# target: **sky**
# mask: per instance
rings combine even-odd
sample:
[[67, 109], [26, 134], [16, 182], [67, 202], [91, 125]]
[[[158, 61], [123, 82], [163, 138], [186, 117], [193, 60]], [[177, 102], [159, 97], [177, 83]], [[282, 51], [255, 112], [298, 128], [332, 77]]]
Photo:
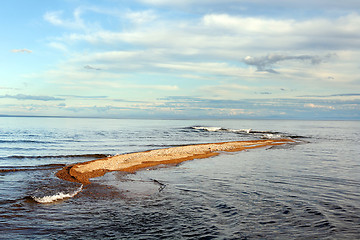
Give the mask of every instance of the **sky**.
[[197, 118], [288, 119], [360, 120], [360, 0], [286, 0], [130, 0], [35, 0], [3, 1], [0, 10], [1, 51], [0, 60], [0, 115], [126, 118], [160, 118], [169, 119]]

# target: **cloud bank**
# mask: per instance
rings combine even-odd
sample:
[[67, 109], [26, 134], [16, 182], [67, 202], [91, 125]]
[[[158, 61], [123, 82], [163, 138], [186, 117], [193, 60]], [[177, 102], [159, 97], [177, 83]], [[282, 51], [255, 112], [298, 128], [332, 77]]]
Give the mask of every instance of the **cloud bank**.
[[248, 56], [243, 59], [244, 62], [249, 65], [256, 66], [258, 72], [259, 71], [265, 71], [271, 73], [279, 73], [273, 69], [272, 66], [280, 62], [287, 61], [308, 61], [312, 64], [314, 65], [319, 64], [323, 61], [330, 58], [333, 55], [329, 54], [323, 57], [306, 55], [293, 56], [278, 54], [268, 54], [270, 55], [259, 57], [254, 57]]
[[90, 70], [103, 70], [101, 68], [97, 68], [89, 65], [85, 65], [84, 68]]
[[[22, 40], [20, 34], [9, 30], [10, 39], [19, 39], [17, 46], [38, 46], [37, 54], [21, 59], [13, 55], [9, 57], [9, 65], [4, 70], [3, 79], [9, 79], [5, 89], [0, 87], [2, 103], [0, 111], [33, 111], [37, 113], [72, 114], [79, 116], [100, 115], [113, 117], [128, 116], [154, 116], [225, 117], [243, 118], [280, 117], [345, 116], [352, 118], [359, 116], [360, 68], [360, 10], [360, 2], [351, 0], [337, 1], [225, 0], [176, 0], [172, 1], [158, 0], [137, 0], [129, 1], [98, 1], [88, 5], [82, 5], [77, 1], [62, 1], [39, 7], [36, 11], [29, 12], [29, 16], [41, 22], [35, 26], [28, 24], [27, 38]], [[29, 49], [12, 49], [13, 53], [32, 53]], [[19, 15], [19, 22], [27, 23], [28, 19]], [[18, 94], [25, 85], [27, 94]], [[180, 97], [166, 97], [173, 94]], [[38, 101], [36, 106], [32, 101]]]
[[50, 96], [40, 96], [28, 95], [22, 94], [19, 94], [15, 95], [0, 95], [0, 98], [11, 98], [19, 100], [29, 100], [46, 101], [59, 101], [66, 100], [62, 98], [58, 98]]

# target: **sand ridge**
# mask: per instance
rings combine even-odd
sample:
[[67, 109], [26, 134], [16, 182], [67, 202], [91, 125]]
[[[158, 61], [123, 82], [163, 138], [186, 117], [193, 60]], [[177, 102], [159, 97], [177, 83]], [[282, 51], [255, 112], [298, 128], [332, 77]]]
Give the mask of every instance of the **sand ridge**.
[[239, 141], [229, 142], [214, 143], [190, 145], [152, 150], [141, 152], [132, 153], [117, 155], [82, 163], [74, 164], [65, 167], [56, 173], [56, 176], [64, 180], [86, 184], [90, 183], [89, 179], [92, 178], [102, 176], [106, 173], [112, 171], [120, 171], [133, 172], [137, 170], [163, 164], [175, 164], [190, 160], [210, 157], [218, 155], [221, 152], [232, 152], [261, 147], [286, 144], [294, 141], [290, 139], [270, 139], [266, 140]]

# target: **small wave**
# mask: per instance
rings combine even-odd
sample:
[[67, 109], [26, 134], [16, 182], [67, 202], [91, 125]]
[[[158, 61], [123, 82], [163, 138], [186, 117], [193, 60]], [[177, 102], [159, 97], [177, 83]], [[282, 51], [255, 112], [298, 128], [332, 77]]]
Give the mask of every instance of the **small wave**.
[[3, 173], [11, 172], [26, 171], [31, 171], [44, 170], [57, 169], [66, 166], [66, 164], [45, 164], [47, 165], [29, 166], [18, 166], [14, 167], [14, 166], [9, 167], [5, 166], [0, 167], [0, 172]]
[[227, 131], [237, 133], [247, 133], [248, 134], [252, 132], [252, 129], [230, 129]]
[[75, 155], [58, 155], [40, 156], [22, 156], [16, 155], [7, 157], [7, 158], [12, 159], [35, 159], [52, 158], [97, 158], [105, 158], [109, 156], [105, 154], [78, 154], [80, 155], [73, 154]]
[[203, 130], [211, 132], [216, 132], [221, 130], [225, 130], [227, 129], [223, 129], [220, 127], [205, 127], [199, 126], [190, 127], [193, 129], [198, 130]]
[[252, 128], [246, 129], [230, 129], [219, 127], [214, 127], [196, 126], [192, 126], [191, 129], [207, 131], [212, 132], [216, 132], [221, 131], [225, 132], [240, 133], [244, 133], [248, 134], [255, 133], [276, 133], [278, 132], [264, 131], [257, 131], [250, 129]]
[[273, 134], [269, 133], [271, 134], [264, 134], [260, 137], [263, 139], [275, 139], [286, 138], [287, 136], [280, 134]]
[[23, 139], [21, 140], [0, 140], [0, 143], [34, 143], [49, 144], [56, 143], [52, 141], [48, 141], [34, 140], [27, 140]]
[[245, 135], [248, 135], [261, 138], [264, 139], [270, 139], [289, 138], [293, 138], [291, 139], [300, 138], [305, 138], [307, 137], [296, 135], [292, 135], [276, 131], [264, 130], [265, 131], [259, 130], [254, 130], [250, 128], [248, 129], [229, 129], [220, 127], [216, 127], [196, 126], [192, 126], [194, 127], [190, 127], [190, 129], [212, 132], [227, 132]]
[[30, 197], [35, 201], [39, 203], [50, 203], [61, 200], [74, 197], [76, 195], [83, 190], [83, 186], [82, 184], [79, 188], [72, 192], [65, 193], [63, 192], [59, 192], [53, 195], [48, 195], [39, 197], [33, 196]]
[[190, 144], [185, 144], [185, 143], [183, 144], [151, 144], [143, 145], [144, 147], [155, 148], [165, 148], [176, 147], [180, 147], [189, 145]]
[[211, 132], [215, 132], [222, 131], [226, 132], [243, 133], [249, 133], [253, 130], [251, 129], [230, 129], [219, 127], [212, 127], [198, 126], [194, 126], [190, 128], [192, 129], [206, 131]]

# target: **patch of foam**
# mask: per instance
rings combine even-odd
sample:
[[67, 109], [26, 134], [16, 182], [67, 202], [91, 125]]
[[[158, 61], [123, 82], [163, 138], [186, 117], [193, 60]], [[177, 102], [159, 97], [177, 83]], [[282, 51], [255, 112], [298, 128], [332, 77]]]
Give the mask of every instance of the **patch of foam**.
[[227, 131], [237, 133], [247, 133], [247, 134], [251, 133], [252, 129], [230, 129]]
[[288, 138], [292, 139], [293, 138], [302, 138], [302, 136], [296, 136], [298, 135], [292, 136], [288, 135], [288, 134], [275, 131], [267, 130], [254, 130], [250, 128], [248, 129], [230, 129], [219, 127], [213, 127], [199, 126], [195, 126], [190, 128], [203, 131], [214, 132], [219, 132], [219, 131], [223, 132], [227, 132], [240, 134], [244, 134], [251, 135], [258, 138], [259, 137], [263, 139], [273, 139]]
[[220, 127], [193, 127], [193, 129], [199, 130], [203, 130], [211, 132], [214, 132], [222, 130], [222, 128]]
[[263, 139], [278, 139], [286, 137], [287, 136], [284, 136], [280, 134], [264, 134], [260, 137]]

